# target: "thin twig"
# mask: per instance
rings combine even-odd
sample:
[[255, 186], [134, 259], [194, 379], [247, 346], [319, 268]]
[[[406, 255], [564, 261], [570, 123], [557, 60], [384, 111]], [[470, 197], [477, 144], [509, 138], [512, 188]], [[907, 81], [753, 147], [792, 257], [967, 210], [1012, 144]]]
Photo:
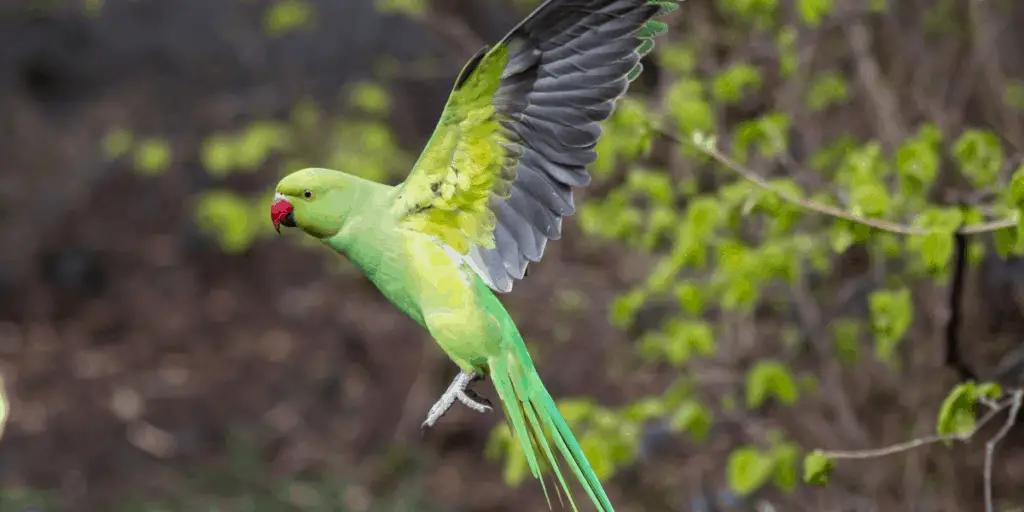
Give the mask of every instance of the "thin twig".
[[990, 421], [1007, 407], [1011, 407], [1011, 413], [1014, 404], [1019, 400], [1019, 391], [1013, 395], [1013, 399], [1001, 404], [996, 408], [989, 410], [982, 419], [978, 421], [972, 429], [967, 432], [942, 435], [933, 435], [917, 438], [885, 447], [867, 450], [845, 451], [824, 451], [820, 453], [831, 459], [852, 459], [859, 460], [883, 457], [900, 453], [920, 447], [940, 442], [955, 441], [967, 442]]
[[[774, 186], [755, 172], [746, 168], [716, 149], [681, 137], [667, 130], [658, 128], [657, 130], [672, 141], [690, 146], [707, 155], [761, 189], [771, 193], [783, 200], [797, 205], [806, 210], [864, 225], [883, 231], [903, 235], [920, 236], [936, 233], [937, 231], [861, 216], [811, 200], [805, 199], [788, 193]], [[1017, 222], [1017, 215], [1009, 218], [965, 226], [954, 232], [965, 235], [981, 234], [1015, 226]]]
[[995, 447], [1008, 433], [1015, 424], [1023, 401], [1024, 403], [1024, 389], [1019, 389], [1014, 391], [1007, 419], [997, 434], [986, 443], [986, 449], [984, 473], [986, 512], [994, 512], [993, 486], [992, 483], [992, 471]]

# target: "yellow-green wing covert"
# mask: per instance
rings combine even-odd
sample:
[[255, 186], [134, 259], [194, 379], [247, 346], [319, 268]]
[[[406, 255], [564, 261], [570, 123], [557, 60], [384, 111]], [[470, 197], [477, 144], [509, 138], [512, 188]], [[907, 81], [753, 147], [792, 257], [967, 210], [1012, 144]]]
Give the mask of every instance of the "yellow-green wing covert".
[[597, 158], [595, 147], [602, 131], [599, 123], [610, 116], [616, 102], [642, 70], [640, 59], [654, 47], [652, 38], [664, 32], [667, 26], [653, 19], [677, 8], [676, 1], [628, 0], [547, 0], [496, 45], [483, 48], [462, 70], [436, 129], [406, 181], [396, 189], [395, 207], [404, 227], [432, 235], [464, 256], [492, 290], [510, 292], [515, 279], [523, 279], [528, 263], [541, 260], [547, 241], [561, 238], [561, 219], [575, 212], [571, 187], [587, 186], [591, 178], [585, 167]]

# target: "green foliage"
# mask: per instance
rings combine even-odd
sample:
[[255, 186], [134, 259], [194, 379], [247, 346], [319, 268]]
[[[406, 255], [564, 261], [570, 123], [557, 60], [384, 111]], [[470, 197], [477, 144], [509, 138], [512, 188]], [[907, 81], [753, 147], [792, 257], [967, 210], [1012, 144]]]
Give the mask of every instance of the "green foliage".
[[893, 290], [877, 290], [871, 293], [869, 300], [870, 319], [875, 336], [875, 354], [882, 362], [893, 363], [897, 346], [909, 328], [913, 320], [913, 307], [910, 289], [905, 288]]
[[202, 194], [199, 198], [196, 207], [196, 217], [200, 229], [216, 239], [223, 250], [229, 253], [242, 253], [251, 246], [262, 226], [266, 225], [264, 210], [269, 202], [259, 201], [254, 204], [229, 191], [216, 190]]
[[203, 141], [200, 151], [200, 160], [207, 173], [222, 179], [233, 172], [252, 172], [257, 170], [266, 162], [273, 152], [289, 147], [290, 132], [286, 126], [281, 123], [270, 121], [255, 121], [239, 133], [221, 133], [212, 135]]
[[131, 150], [134, 140], [132, 133], [124, 129], [116, 129], [107, 133], [102, 142], [104, 153], [107, 158], [112, 160], [120, 158], [128, 154]]
[[689, 360], [693, 355], [710, 356], [715, 352], [714, 333], [710, 324], [701, 320], [674, 319], [661, 329], [645, 334], [639, 342], [640, 352], [647, 358], [653, 360], [663, 360], [675, 366], [681, 366]]
[[996, 399], [1003, 395], [1001, 389], [996, 383], [977, 384], [973, 382], [966, 382], [958, 385], [947, 395], [940, 409], [937, 424], [937, 433], [944, 436], [961, 435], [966, 435], [972, 432], [975, 427], [976, 419], [976, 405], [980, 399]]
[[306, 0], [276, 0], [268, 9], [264, 15], [263, 26], [264, 32], [268, 35], [275, 37], [300, 29], [309, 27], [314, 22], [315, 14], [315, 6]]
[[[258, 119], [237, 130], [210, 134], [199, 146], [199, 160], [205, 171], [218, 180], [225, 180], [237, 173], [252, 173], [270, 166], [278, 167], [280, 175], [311, 166], [333, 168], [380, 182], [405, 173], [411, 165], [412, 158], [396, 144], [386, 118], [390, 110], [390, 96], [385, 88], [372, 82], [361, 82], [352, 87], [347, 99], [352, 111], [349, 115], [325, 119], [321, 107], [311, 100], [300, 101], [294, 107], [287, 120]], [[266, 211], [272, 195], [271, 189], [251, 197], [245, 197], [227, 188], [214, 188], [195, 197], [195, 218], [201, 230], [215, 239], [224, 251], [237, 254], [245, 251], [262, 236], [272, 234]], [[116, 129], [107, 134], [102, 141], [104, 156], [113, 160], [132, 154], [136, 171], [149, 176], [161, 174], [171, 165], [173, 155], [170, 144], [158, 138], [148, 138], [135, 142], [135, 137], [128, 130]]]
[[715, 78], [712, 86], [713, 98], [726, 104], [735, 103], [742, 99], [744, 94], [761, 86], [762, 78], [758, 69], [751, 65], [743, 63], [734, 65], [728, 68]]
[[772, 158], [781, 155], [786, 149], [787, 133], [789, 129], [791, 120], [788, 114], [780, 112], [773, 112], [763, 116], [737, 124], [733, 132], [733, 145], [735, 156], [739, 161], [744, 162], [748, 157], [748, 148], [756, 147], [761, 158]]
[[968, 129], [955, 142], [953, 146], [953, 155], [959, 164], [961, 173], [976, 187], [985, 187], [995, 184], [1005, 160], [1004, 152], [999, 138], [990, 132], [977, 129]]
[[749, 445], [737, 448], [731, 452], [727, 462], [726, 472], [727, 482], [732, 491], [741, 496], [747, 496], [761, 489], [770, 483], [784, 492], [793, 492], [797, 487], [799, 476], [798, 467], [800, 450], [798, 446], [786, 440], [781, 432], [771, 431], [767, 437], [771, 446], [767, 449], [762, 449]]
[[389, 14], [400, 14], [413, 17], [420, 16], [424, 14], [428, 11], [430, 6], [428, 0], [374, 0], [374, 4], [378, 12]]
[[690, 134], [697, 132], [704, 133], [712, 132], [715, 124], [713, 110], [705, 98], [705, 86], [699, 80], [684, 78], [673, 84], [667, 94], [666, 103], [670, 118], [674, 120], [677, 130], [688, 139]]
[[[813, 111], [821, 111], [831, 106], [845, 102], [849, 97], [849, 86], [845, 78], [841, 75], [837, 73], [825, 73], [814, 78], [807, 96], [807, 105]], [[819, 3], [831, 3], [831, 0], [803, 0], [803, 2], [812, 4]]]
[[796, 3], [797, 7], [797, 11], [803, 22], [810, 26], [814, 27], [818, 26], [823, 18], [831, 13], [834, 9], [834, 4], [833, 0], [798, 0]]
[[651, 114], [648, 108], [640, 102], [625, 97], [617, 106], [610, 119], [603, 124], [604, 132], [597, 145], [598, 158], [590, 168], [591, 172], [596, 176], [600, 177], [608, 175], [622, 162], [631, 162], [647, 156], [653, 145], [653, 132], [650, 120]]
[[783, 363], [771, 360], [761, 360], [747, 374], [746, 398], [747, 406], [751, 408], [758, 408], [768, 399], [773, 397], [784, 405], [791, 405], [797, 402], [798, 396], [798, 389], [793, 375]]
[[773, 476], [775, 461], [770, 455], [763, 453], [755, 448], [747, 446], [735, 450], [730, 454], [727, 464], [727, 474], [728, 484], [731, 490], [740, 495], [748, 495], [758, 490], [768, 483]]
[[919, 197], [930, 187], [938, 174], [941, 157], [940, 153], [941, 135], [937, 127], [932, 124], [925, 124], [920, 127], [915, 135], [907, 139], [897, 151], [895, 157], [896, 170], [899, 176], [901, 194], [908, 198]]
[[[610, 476], [617, 467], [633, 463], [640, 454], [639, 440], [643, 438], [646, 425], [655, 420], [667, 420], [671, 431], [686, 434], [696, 441], [701, 441], [706, 437], [712, 421], [712, 413], [708, 408], [689, 394], [689, 387], [685, 381], [679, 381], [660, 396], [650, 397], [618, 409], [605, 408], [588, 399], [565, 399], [560, 401], [559, 410], [574, 433], [598, 477], [603, 480]], [[485, 451], [488, 457], [493, 459], [504, 458], [504, 480], [511, 485], [518, 485], [530, 475], [526, 459], [518, 442], [507, 427], [501, 426], [492, 430]]]
[[917, 257], [911, 260], [912, 269], [933, 275], [944, 277], [953, 256], [954, 246], [953, 234], [960, 226], [964, 218], [963, 212], [958, 208], [939, 208], [929, 207], [916, 217], [913, 223], [915, 227], [927, 228], [932, 231], [929, 235], [913, 236], [907, 239], [907, 249], [911, 256]]
[[863, 328], [862, 323], [850, 318], [842, 318], [833, 321], [830, 326], [830, 329], [836, 345], [837, 358], [846, 365], [854, 365], [860, 361], [860, 336]]
[[1003, 100], [1006, 105], [1016, 110], [1020, 111], [1024, 110], [1024, 83], [1017, 81], [1010, 81], [1004, 86], [1003, 95]]
[[805, 456], [803, 463], [803, 482], [814, 485], [825, 485], [828, 479], [828, 475], [832, 468], [833, 464], [832, 460], [820, 450], [816, 450]]
[[779, 6], [778, 0], [720, 0], [716, 2], [718, 7], [724, 14], [733, 16], [738, 21], [750, 24], [759, 29], [765, 30], [771, 28], [777, 21]]
[[390, 111], [391, 105], [391, 100], [390, 96], [386, 90], [378, 84], [370, 82], [362, 82], [355, 85], [350, 92], [350, 103], [356, 107], [369, 114], [376, 115], [386, 115]]
[[167, 142], [160, 139], [152, 138], [142, 140], [135, 148], [134, 157], [135, 169], [141, 174], [148, 176], [152, 176], [162, 174], [169, 166], [171, 162], [172, 154], [170, 146]]

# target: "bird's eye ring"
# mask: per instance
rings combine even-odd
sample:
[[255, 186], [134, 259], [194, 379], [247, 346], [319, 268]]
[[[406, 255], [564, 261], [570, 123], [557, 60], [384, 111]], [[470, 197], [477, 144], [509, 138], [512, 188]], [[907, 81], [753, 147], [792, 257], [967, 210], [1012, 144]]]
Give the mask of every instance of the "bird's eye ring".
[[309, 190], [305, 190], [303, 193], [303, 197], [307, 199], [311, 199], [313, 196], [313, 192]]

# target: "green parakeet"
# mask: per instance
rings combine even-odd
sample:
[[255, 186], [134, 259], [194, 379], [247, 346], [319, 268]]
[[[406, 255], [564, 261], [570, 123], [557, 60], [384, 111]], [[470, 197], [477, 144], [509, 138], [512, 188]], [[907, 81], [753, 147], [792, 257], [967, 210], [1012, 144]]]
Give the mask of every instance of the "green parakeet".
[[297, 227], [349, 258], [393, 304], [425, 328], [462, 371], [430, 416], [435, 420], [456, 398], [475, 408], [487, 409], [465, 394], [470, 381], [488, 375], [502, 403], [514, 437], [520, 443], [532, 474], [543, 483], [542, 466], [553, 472], [574, 510], [578, 508], [554, 454], [559, 453], [598, 510], [614, 510], [594, 471], [538, 375], [519, 331], [494, 292], [510, 292], [514, 281], [524, 277], [527, 263], [540, 261], [547, 241], [560, 238], [562, 217], [575, 213], [571, 187], [587, 186], [591, 178], [585, 167], [596, 159], [595, 146], [601, 134], [600, 122], [610, 117], [615, 104], [642, 69], [639, 59], [653, 48], [652, 38], [664, 32], [666, 25], [653, 19], [677, 8], [676, 1], [628, 0], [547, 0], [494, 46], [481, 49], [461, 71], [436, 129], [406, 180], [395, 188], [329, 169], [309, 168], [292, 173], [279, 182], [270, 215], [275, 228]]

